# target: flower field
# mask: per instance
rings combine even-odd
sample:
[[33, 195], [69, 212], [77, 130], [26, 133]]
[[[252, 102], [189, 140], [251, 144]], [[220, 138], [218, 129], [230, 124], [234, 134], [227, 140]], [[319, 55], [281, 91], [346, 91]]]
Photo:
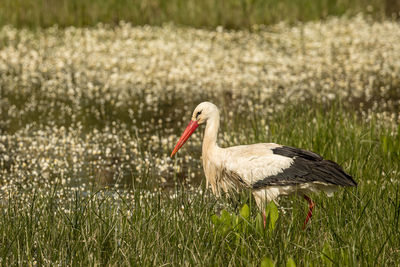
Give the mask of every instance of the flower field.
[[[0, 265], [158, 265], [259, 265], [266, 257], [279, 266], [291, 260], [300, 266], [341, 265], [398, 265], [400, 261], [400, 179], [400, 24], [393, 21], [374, 22], [361, 15], [351, 18], [337, 18], [289, 26], [284, 23], [268, 26], [254, 26], [253, 30], [230, 31], [220, 27], [213, 31], [168, 25], [135, 27], [123, 22], [114, 27], [101, 24], [88, 28], [67, 27], [30, 30], [5, 26], [0, 29], [0, 246]], [[215, 198], [206, 187], [200, 159], [202, 134], [199, 130], [174, 159], [169, 156], [194, 107], [205, 99], [220, 107], [222, 117], [219, 146], [227, 146], [260, 142], [273, 142], [309, 149], [341, 164], [360, 183], [357, 189], [341, 189], [332, 199], [322, 195], [315, 196], [316, 212], [308, 229], [301, 231], [301, 225], [306, 206], [301, 199], [293, 197], [281, 199], [275, 230], [261, 234], [249, 227], [244, 233], [233, 229], [220, 234], [210, 218], [224, 210], [237, 214], [244, 204], [250, 205], [251, 219], [259, 213], [247, 191], [231, 197]]]

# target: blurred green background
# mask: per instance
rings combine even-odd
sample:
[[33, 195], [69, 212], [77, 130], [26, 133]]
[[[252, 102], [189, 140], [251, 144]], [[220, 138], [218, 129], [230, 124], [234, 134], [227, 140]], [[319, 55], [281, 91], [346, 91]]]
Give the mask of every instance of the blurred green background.
[[299, 21], [305, 21], [323, 19], [331, 16], [352, 15], [362, 12], [368, 14], [377, 19], [388, 18], [399, 18], [400, 0], [288, 0], [229, 0], [225, 1], [215, 0], [204, 0], [200, 1], [192, 0], [99, 0], [1, 0], [0, 11], [0, 25], [11, 24], [18, 27], [47, 27], [56, 24], [62, 27], [69, 26], [87, 26], [94, 25], [100, 22], [110, 24], [116, 24], [120, 21], [130, 22], [134, 25], [160, 25], [167, 22], [172, 22], [178, 25], [210, 28], [220, 25], [230, 29], [249, 28], [255, 24], [272, 24], [282, 21], [293, 23]]

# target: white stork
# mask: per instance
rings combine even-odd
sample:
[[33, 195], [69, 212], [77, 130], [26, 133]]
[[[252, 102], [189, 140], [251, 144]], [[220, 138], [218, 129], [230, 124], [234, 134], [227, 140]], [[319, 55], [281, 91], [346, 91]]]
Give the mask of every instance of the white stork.
[[221, 191], [228, 192], [232, 189], [250, 189], [255, 198], [257, 205], [263, 213], [264, 228], [266, 224], [265, 211], [265, 203], [276, 200], [280, 195], [298, 194], [306, 199], [309, 205], [309, 210], [303, 226], [303, 230], [313, 213], [314, 203], [307, 195], [312, 192], [324, 191], [330, 196], [338, 186], [356, 186], [357, 184], [336, 162], [325, 160], [318, 154], [301, 149], [270, 143], [263, 143], [222, 148], [217, 145], [217, 137], [220, 120], [220, 114], [218, 108], [210, 102], [202, 102], [195, 108], [190, 122], [177, 143], [172, 153], [171, 157], [180, 149], [195, 130], [201, 124], [206, 123], [206, 127], [202, 147], [202, 153], [203, 167], [208, 185], [210, 185], [214, 194], [220, 195]]

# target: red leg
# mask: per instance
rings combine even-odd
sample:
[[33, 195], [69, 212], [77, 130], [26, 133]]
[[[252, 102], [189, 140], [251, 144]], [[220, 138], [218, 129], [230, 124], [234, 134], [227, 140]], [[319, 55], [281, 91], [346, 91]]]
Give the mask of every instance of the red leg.
[[263, 214], [263, 218], [264, 230], [266, 227], [266, 216], [265, 211], [261, 214]]
[[315, 204], [311, 199], [311, 198], [306, 195], [304, 195], [304, 199], [307, 200], [307, 201], [309, 205], [309, 210], [307, 216], [303, 225], [303, 230], [304, 230], [309, 220], [312, 216], [312, 214]]

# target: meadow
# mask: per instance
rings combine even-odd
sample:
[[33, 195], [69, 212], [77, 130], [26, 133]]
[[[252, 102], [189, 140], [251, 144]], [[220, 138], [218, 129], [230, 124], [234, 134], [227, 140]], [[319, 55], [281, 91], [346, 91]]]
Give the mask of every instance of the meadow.
[[61, 27], [76, 26], [96, 26], [99, 22], [111, 25], [116, 25], [121, 21], [125, 21], [135, 25], [156, 25], [160, 26], [166, 23], [205, 28], [214, 28], [221, 26], [230, 29], [250, 29], [255, 25], [269, 25], [278, 23], [282, 21], [293, 23], [324, 19], [333, 16], [353, 16], [361, 12], [379, 20], [386, 18], [399, 18], [400, 2], [396, 0], [284, 0], [277, 1], [271, 0], [229, 0], [225, 1], [211, 0], [196, 1], [192, 0], [171, 0], [167, 1], [159, 0], [53, 0], [2, 0], [0, 7], [0, 25], [12, 24], [18, 27], [26, 27], [35, 28], [50, 27], [56, 24]]
[[[217, 266], [221, 265], [278, 266], [397, 266], [400, 262], [400, 125], [400, 25], [392, 20], [375, 21], [362, 15], [291, 25], [282, 23], [245, 30], [232, 31], [219, 27], [214, 30], [197, 29], [172, 25], [135, 27], [122, 21], [115, 26], [99, 24], [93, 27], [53, 27], [30, 30], [5, 25], [0, 31], [0, 265], [62, 266], [79, 265], [136, 266]], [[231, 196], [215, 197], [206, 186], [200, 158], [202, 134], [200, 129], [172, 160], [169, 156], [197, 103], [207, 100], [213, 102], [221, 109], [220, 146], [266, 142], [274, 142], [311, 150], [341, 164], [358, 182], [357, 188], [339, 190], [332, 198], [322, 195], [312, 195], [317, 207], [306, 231], [301, 229], [307, 209], [306, 203], [298, 197], [281, 198], [278, 208], [279, 214], [273, 229], [258, 229], [259, 213], [249, 192], [240, 192]], [[216, 222], [217, 216], [229, 222], [225, 224]]]

